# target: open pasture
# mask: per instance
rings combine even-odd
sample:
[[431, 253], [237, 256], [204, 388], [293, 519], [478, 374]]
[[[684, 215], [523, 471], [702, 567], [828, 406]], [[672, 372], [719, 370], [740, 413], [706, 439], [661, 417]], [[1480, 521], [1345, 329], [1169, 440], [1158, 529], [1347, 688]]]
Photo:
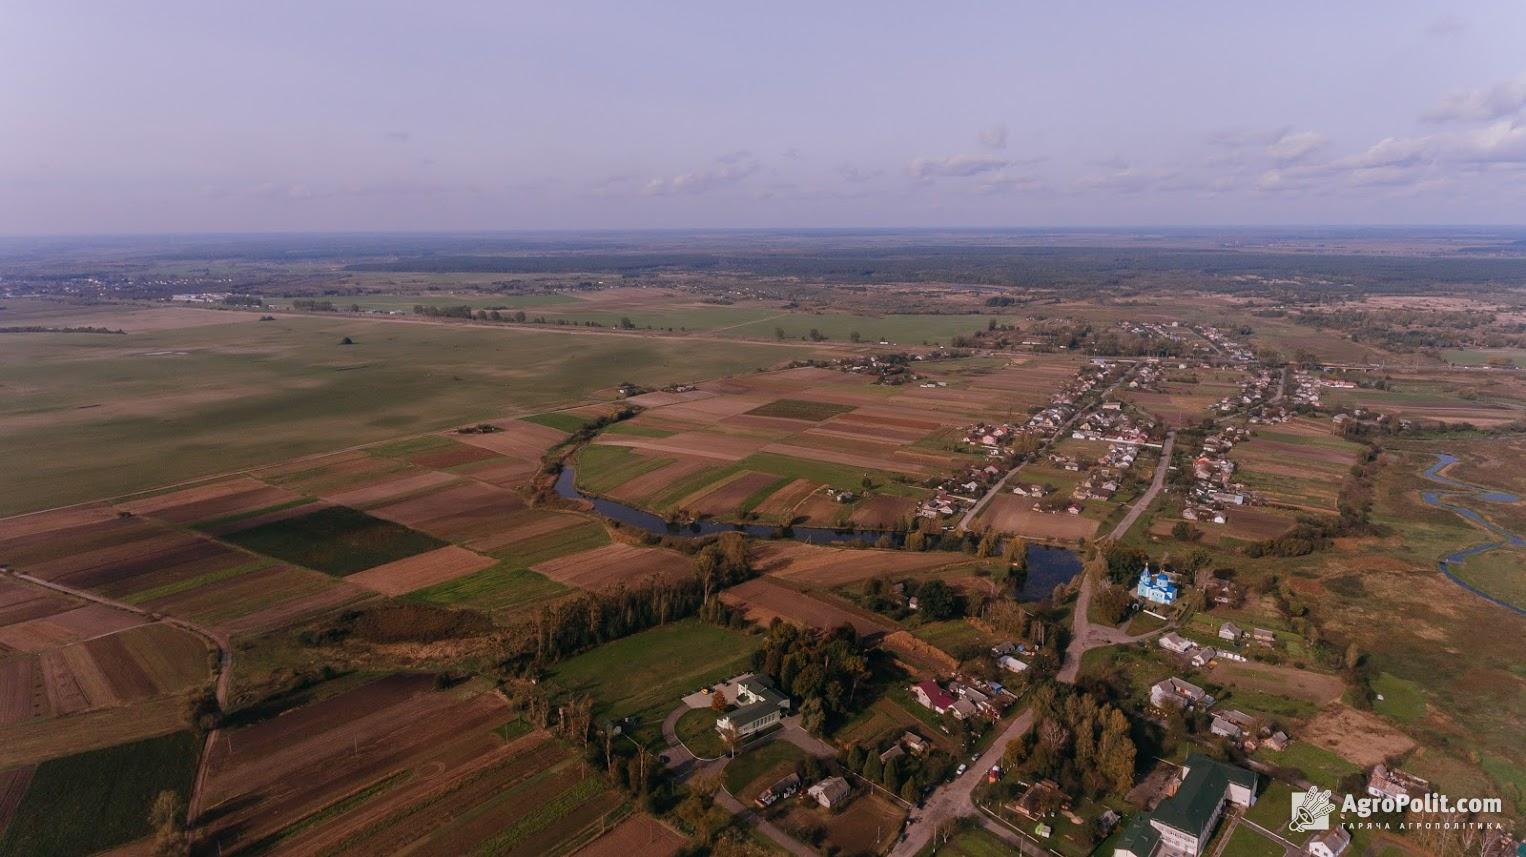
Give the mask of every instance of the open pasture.
[[[164, 308], [152, 310], [51, 306], [61, 325], [88, 318], [108, 327], [122, 327], [113, 314], [154, 320], [122, 335], [85, 337], [50, 333], [7, 337], [0, 347], [0, 467], [11, 488], [0, 497], [0, 515], [65, 505], [392, 438], [576, 403], [627, 379], [654, 386], [756, 370], [813, 350], [790, 346], [424, 323], [357, 317], [287, 316], [261, 323], [257, 314]], [[493, 450], [493, 434], [459, 440]]]

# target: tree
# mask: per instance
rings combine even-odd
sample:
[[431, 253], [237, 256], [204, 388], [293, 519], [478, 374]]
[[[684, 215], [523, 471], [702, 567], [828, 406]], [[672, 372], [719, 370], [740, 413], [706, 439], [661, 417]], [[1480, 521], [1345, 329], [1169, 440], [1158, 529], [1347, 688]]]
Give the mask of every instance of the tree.
[[889, 791], [893, 793], [897, 792], [900, 788], [901, 783], [899, 770], [898, 759], [892, 758], [890, 762], [884, 766], [881, 781], [882, 785]]
[[918, 608], [930, 620], [939, 620], [951, 618], [959, 612], [958, 595], [944, 581], [934, 579], [921, 584], [917, 590]]
[[819, 696], [812, 696], [804, 699], [800, 707], [801, 726], [807, 731], [813, 734], [821, 734], [826, 724], [826, 713], [822, 700]]
[[349, 346], [355, 344], [352, 338], [346, 335], [339, 344], [342, 346]]
[[740, 737], [735, 727], [729, 723], [724, 725], [718, 725], [717, 729], [723, 743], [727, 749], [729, 755], [734, 756], [740, 740]]
[[150, 808], [149, 823], [154, 832], [154, 854], [158, 857], [180, 857], [189, 853], [189, 842], [185, 831], [184, 804], [177, 792], [173, 790], [164, 790], [159, 792]]
[[782, 326], [776, 326], [775, 331], [775, 335], [777, 340], [782, 340], [786, 338], [786, 332]]
[[727, 707], [727, 703], [724, 694], [718, 691], [711, 692], [710, 708], [718, 714], [723, 713]]
[[857, 330], [850, 332], [849, 337], [851, 341], [855, 343], [859, 343], [862, 338], [860, 333]]

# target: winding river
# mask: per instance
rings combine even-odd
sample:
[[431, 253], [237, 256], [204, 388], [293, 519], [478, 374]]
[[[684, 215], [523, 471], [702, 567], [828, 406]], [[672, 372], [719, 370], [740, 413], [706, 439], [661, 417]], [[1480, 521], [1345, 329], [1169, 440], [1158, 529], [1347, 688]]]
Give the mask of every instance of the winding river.
[[[563, 468], [555, 484], [556, 492], [561, 498], [589, 502], [601, 516], [655, 535], [688, 538], [702, 537], [727, 532], [740, 532], [751, 537], [766, 539], [788, 538], [811, 544], [872, 546], [884, 536], [897, 548], [905, 543], [905, 533], [898, 530], [859, 530], [840, 528], [721, 522], [707, 519], [681, 524], [671, 523], [656, 514], [599, 496], [586, 494], [577, 489], [575, 469], [569, 466]], [[1073, 550], [1029, 543], [1026, 555], [1028, 572], [1018, 596], [1025, 601], [1036, 601], [1048, 596], [1056, 585], [1073, 579], [1083, 567], [1080, 558]]]
[[1426, 479], [1445, 487], [1445, 490], [1422, 491], [1422, 500], [1429, 505], [1449, 511], [1495, 535], [1498, 539], [1463, 548], [1444, 557], [1438, 563], [1440, 571], [1457, 584], [1478, 596], [1525, 616], [1526, 610], [1488, 594], [1460, 578], [1452, 569], [1471, 557], [1490, 551], [1507, 547], [1526, 547], [1526, 539], [1490, 521], [1472, 509], [1449, 502], [1453, 499], [1466, 499], [1494, 503], [1513, 503], [1521, 499], [1516, 495], [1475, 485], [1443, 475], [1441, 471], [1459, 460], [1457, 456], [1446, 453], [1439, 453], [1435, 462], [1422, 473]]

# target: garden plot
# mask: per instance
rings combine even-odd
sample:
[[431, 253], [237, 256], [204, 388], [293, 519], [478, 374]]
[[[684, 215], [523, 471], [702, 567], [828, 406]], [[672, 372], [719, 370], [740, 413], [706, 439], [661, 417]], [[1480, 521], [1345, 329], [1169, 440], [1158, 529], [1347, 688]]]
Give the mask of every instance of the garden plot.
[[247, 477], [240, 477], [235, 479], [117, 504], [118, 509], [136, 514], [149, 516], [165, 522], [181, 524], [202, 521], [264, 509], [300, 500], [300, 494]]

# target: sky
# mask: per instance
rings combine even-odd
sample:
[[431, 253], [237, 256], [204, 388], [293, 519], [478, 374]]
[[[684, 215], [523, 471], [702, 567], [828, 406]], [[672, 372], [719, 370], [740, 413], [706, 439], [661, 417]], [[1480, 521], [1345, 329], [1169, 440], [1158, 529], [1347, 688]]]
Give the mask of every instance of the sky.
[[616, 2], [212, 2], [0, 0], [0, 234], [777, 227], [1526, 224], [1526, 2], [1195, 2]]

